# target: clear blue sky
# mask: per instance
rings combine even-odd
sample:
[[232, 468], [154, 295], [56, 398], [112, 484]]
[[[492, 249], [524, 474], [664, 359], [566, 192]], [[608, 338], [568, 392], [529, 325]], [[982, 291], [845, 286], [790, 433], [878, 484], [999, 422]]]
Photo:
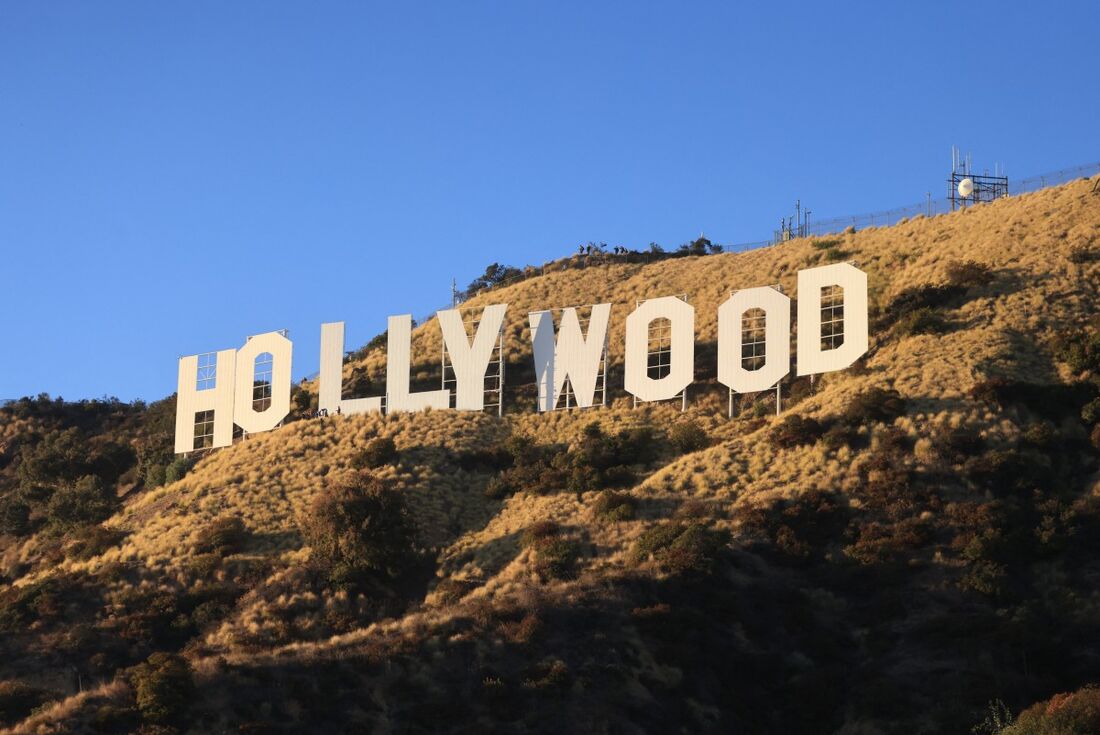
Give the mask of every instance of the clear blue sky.
[[491, 261], [541, 264], [592, 240], [638, 248], [654, 241], [671, 248], [702, 233], [721, 243], [765, 239], [798, 196], [820, 217], [887, 208], [942, 194], [953, 143], [973, 152], [979, 168], [1002, 162], [1017, 176], [1100, 159], [1100, 13], [1095, 2], [1017, 3], [530, 3], [19, 2], [6, 0], [0, 14], [0, 399], [45, 391], [71, 399], [102, 396], [155, 399], [175, 390], [176, 356], [239, 346], [246, 335], [287, 327], [295, 344], [295, 377], [316, 371], [320, 322], [345, 319], [350, 349], [383, 329], [387, 314], [426, 314], [448, 302], [451, 277], [466, 284]]

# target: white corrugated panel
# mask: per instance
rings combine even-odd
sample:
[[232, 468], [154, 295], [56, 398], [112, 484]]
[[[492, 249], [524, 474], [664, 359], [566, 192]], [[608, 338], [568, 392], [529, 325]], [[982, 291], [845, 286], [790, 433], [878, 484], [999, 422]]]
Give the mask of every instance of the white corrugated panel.
[[415, 411], [427, 408], [445, 409], [449, 408], [450, 390], [428, 391], [410, 394], [411, 336], [411, 315], [390, 316], [388, 320], [387, 359], [387, 398], [386, 407], [387, 413]]
[[[626, 319], [625, 371], [625, 389], [640, 400], [647, 401], [665, 400], [675, 397], [694, 380], [694, 309], [691, 305], [676, 297], [669, 296], [648, 300], [641, 304]], [[648, 358], [649, 326], [651, 322], [660, 318], [668, 319], [671, 324], [671, 340], [670, 373], [663, 378], [655, 379], [648, 377]]]
[[[737, 392], [746, 393], [767, 390], [773, 386], [790, 371], [790, 298], [770, 287], [759, 287], [738, 291], [718, 308], [718, 381]], [[744, 368], [742, 360], [742, 348], [743, 344], [742, 321], [745, 312], [754, 308], [762, 309], [765, 314], [765, 342], [764, 349], [765, 363], [758, 370], [748, 370]]]
[[[868, 350], [868, 301], [866, 273], [847, 263], [839, 263], [800, 271], [798, 275], [797, 313], [798, 317], [797, 352], [797, 372], [799, 376], [822, 373], [844, 369], [852, 364]], [[843, 290], [843, 344], [835, 349], [823, 350], [821, 344], [821, 313], [822, 289], [829, 286], [840, 286]]]
[[582, 332], [576, 308], [571, 307], [563, 310], [558, 334], [555, 341], [552, 312], [548, 311], [534, 312], [529, 315], [538, 392], [538, 410], [543, 411], [553, 410], [568, 378], [579, 407], [593, 406], [596, 385], [605, 348], [611, 305], [607, 303], [592, 305], [587, 336]]
[[484, 407], [486, 370], [498, 342], [508, 304], [486, 306], [483, 310], [472, 344], [467, 334], [461, 312], [455, 309], [437, 311], [437, 319], [441, 329], [445, 347], [455, 374], [456, 386], [456, 409], [481, 411]]

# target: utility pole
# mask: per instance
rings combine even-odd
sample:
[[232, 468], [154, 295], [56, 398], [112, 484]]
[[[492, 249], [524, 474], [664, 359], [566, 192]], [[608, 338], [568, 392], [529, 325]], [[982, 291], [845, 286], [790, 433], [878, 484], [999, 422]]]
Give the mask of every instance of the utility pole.
[[452, 278], [452, 288], [451, 286], [452, 294], [452, 308], [457, 307], [457, 284], [456, 279]]

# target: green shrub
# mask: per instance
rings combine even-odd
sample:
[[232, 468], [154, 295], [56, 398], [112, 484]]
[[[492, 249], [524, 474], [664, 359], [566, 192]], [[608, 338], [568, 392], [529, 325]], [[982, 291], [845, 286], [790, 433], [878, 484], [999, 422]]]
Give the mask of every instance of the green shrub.
[[888, 305], [883, 316], [883, 320], [887, 325], [897, 323], [907, 315], [923, 309], [937, 309], [959, 305], [967, 289], [963, 287], [952, 285], [934, 285], [928, 284], [907, 289], [899, 293]]
[[572, 540], [558, 537], [545, 539], [535, 545], [535, 570], [539, 577], [545, 579], [570, 579], [576, 575], [576, 567], [581, 555], [579, 544]]
[[665, 568], [675, 573], [696, 572], [706, 572], [710, 570], [717, 557], [728, 542], [728, 533], [711, 530], [701, 523], [664, 522], [649, 529], [638, 539], [631, 553], [632, 558], [636, 563], [652, 559]]
[[1001, 731], [1001, 735], [1091, 735], [1100, 731], [1100, 688], [1089, 686], [1072, 693], [1057, 694], [1048, 701], [1035, 704], [1023, 711], [1015, 723]]
[[300, 529], [316, 560], [343, 575], [364, 575], [380, 578], [393, 578], [407, 568], [414, 557], [414, 529], [402, 494], [378, 478], [366, 473], [360, 473], [352, 478], [333, 484], [318, 494], [307, 512], [298, 518]]
[[816, 442], [823, 435], [823, 428], [819, 422], [812, 418], [807, 418], [797, 414], [793, 414], [786, 417], [769, 432], [769, 440], [776, 446], [782, 448], [791, 448]]
[[107, 529], [100, 525], [94, 525], [82, 529], [76, 532], [66, 548], [67, 557], [77, 560], [86, 560], [102, 554], [118, 545], [127, 536], [124, 532], [114, 529]]
[[484, 494], [488, 498], [494, 500], [502, 500], [512, 495], [516, 492], [516, 488], [511, 484], [505, 476], [501, 475], [493, 476], [488, 482]]
[[906, 410], [906, 402], [896, 390], [872, 387], [856, 395], [846, 409], [844, 417], [849, 423], [860, 424], [869, 421], [879, 421], [888, 422], [904, 414]]
[[21, 486], [44, 485], [54, 487], [64, 484], [70, 484], [91, 471], [88, 448], [83, 436], [76, 427], [62, 431], [54, 431], [46, 434], [37, 442], [24, 444], [20, 451], [20, 463], [18, 469]]
[[151, 655], [147, 661], [132, 668], [129, 675], [130, 683], [134, 690], [137, 706], [144, 719], [154, 723], [168, 723], [178, 721], [186, 712], [194, 698], [195, 688], [190, 664], [183, 658], [174, 654], [159, 652]]
[[609, 490], [605, 490], [598, 495], [593, 506], [596, 516], [609, 521], [619, 521], [632, 519], [636, 511], [636, 500], [628, 494], [616, 492]]
[[535, 546], [545, 539], [555, 538], [560, 534], [561, 530], [559, 525], [553, 521], [547, 520], [539, 521], [526, 528], [520, 538], [520, 546], [523, 548], [530, 548]]
[[826, 549], [841, 536], [849, 521], [849, 512], [837, 494], [818, 490], [811, 490], [789, 499], [781, 499], [769, 506], [757, 506], [744, 513], [744, 526], [761, 534], [785, 556], [797, 560], [805, 560], [815, 555], [823, 555]]
[[684, 530], [686, 526], [680, 523], [665, 522], [647, 529], [636, 542], [632, 552], [632, 557], [637, 561], [643, 561], [651, 558], [659, 552], [668, 547]]
[[831, 425], [822, 435], [821, 439], [824, 446], [829, 449], [834, 450], [839, 449], [846, 446], [850, 447], [855, 445], [860, 439], [858, 428], [843, 422], [836, 422]]
[[956, 427], [945, 432], [937, 433], [933, 438], [933, 444], [938, 454], [947, 461], [953, 463], [961, 463], [972, 457], [978, 456], [983, 451], [985, 443], [978, 431], [968, 427]]
[[198, 579], [204, 579], [208, 578], [216, 572], [221, 566], [223, 562], [223, 558], [220, 554], [214, 553], [197, 554], [189, 559], [187, 563], [188, 570]]
[[540, 520], [527, 527], [519, 538], [519, 547], [535, 551], [535, 570], [541, 579], [572, 579], [576, 573], [576, 563], [581, 559], [581, 545], [574, 540], [562, 537], [562, 527], [549, 520]]
[[146, 466], [143, 478], [143, 483], [145, 487], [150, 489], [162, 486], [166, 483], [167, 469], [166, 465], [159, 463], [152, 463]]
[[224, 516], [214, 520], [199, 533], [195, 546], [195, 551], [199, 554], [215, 554], [219, 556], [224, 556], [239, 552], [248, 540], [248, 531], [240, 518], [236, 516]]
[[399, 456], [394, 440], [390, 437], [377, 437], [371, 441], [359, 452], [352, 458], [352, 466], [357, 469], [376, 469], [388, 464], [394, 464]]
[[861, 524], [856, 532], [854, 542], [844, 548], [845, 554], [859, 563], [867, 565], [880, 564], [891, 562], [916, 549], [927, 541], [929, 533], [928, 525], [916, 518], [907, 518], [894, 523], [869, 522]]
[[557, 523], [548, 520], [534, 523], [525, 530], [520, 539], [520, 547], [534, 551], [535, 560], [534, 569], [542, 579], [567, 579], [575, 576], [576, 564], [582, 554], [578, 542], [561, 537], [562, 529]]
[[215, 599], [216, 600], [208, 600], [195, 607], [191, 614], [192, 621], [197, 629], [201, 630], [210, 626], [228, 616], [232, 609], [231, 606], [224, 601]]
[[970, 260], [965, 261], [950, 261], [946, 267], [946, 275], [949, 284], [960, 287], [969, 288], [986, 285], [993, 280], [993, 273], [989, 266]]
[[575, 464], [570, 471], [566, 486], [567, 490], [578, 495], [588, 491], [601, 489], [604, 485], [604, 475], [582, 459]]
[[712, 531], [702, 524], [692, 523], [665, 549], [657, 554], [660, 563], [674, 573], [696, 572], [701, 573], [710, 571], [717, 557], [728, 542], [728, 535], [723, 532]]
[[99, 522], [109, 517], [118, 504], [117, 497], [105, 487], [101, 479], [93, 474], [81, 478], [71, 485], [67, 485], [54, 492], [47, 505], [47, 516], [51, 524], [59, 530], [66, 530], [82, 525]]
[[688, 453], [700, 450], [708, 446], [710, 442], [706, 433], [693, 419], [677, 423], [669, 430], [669, 442], [681, 453]]
[[941, 310], [925, 307], [910, 312], [903, 316], [897, 321], [896, 328], [901, 335], [941, 334], [947, 331], [948, 324]]
[[30, 530], [30, 506], [18, 498], [9, 495], [0, 500], [0, 533], [22, 536]]
[[190, 458], [181, 456], [176, 458], [164, 468], [164, 484], [171, 484], [183, 478], [191, 468], [192, 462]]

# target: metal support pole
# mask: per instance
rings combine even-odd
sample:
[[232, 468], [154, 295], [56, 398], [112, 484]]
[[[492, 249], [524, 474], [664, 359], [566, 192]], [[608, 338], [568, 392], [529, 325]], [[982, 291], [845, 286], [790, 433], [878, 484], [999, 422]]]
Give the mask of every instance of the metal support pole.
[[602, 390], [602, 405], [606, 407], [607, 403], [607, 375], [608, 353], [608, 339], [605, 333], [605, 342], [603, 351]]
[[502, 322], [499, 338], [499, 356], [500, 362], [499, 369], [498, 392], [498, 417], [502, 417], [503, 413], [503, 392], [505, 376], [505, 370], [506, 362], [504, 356], [504, 326]]

